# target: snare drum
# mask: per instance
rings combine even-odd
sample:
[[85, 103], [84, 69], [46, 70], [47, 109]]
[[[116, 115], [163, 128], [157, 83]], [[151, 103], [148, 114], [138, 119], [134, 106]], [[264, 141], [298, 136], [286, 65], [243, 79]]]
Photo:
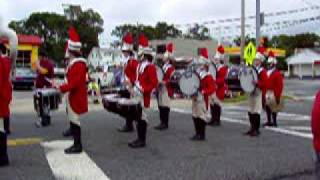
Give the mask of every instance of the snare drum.
[[134, 99], [132, 99], [122, 98], [118, 100], [117, 105], [120, 113], [118, 114], [123, 117], [128, 118], [136, 119], [136, 120], [141, 118], [142, 110], [141, 104], [138, 100]]
[[37, 112], [41, 114], [40, 115], [47, 112], [48, 114], [49, 110], [57, 110], [59, 107], [60, 102], [61, 104], [61, 95], [58, 90], [57, 90], [53, 88], [50, 88], [46, 89], [39, 89], [35, 90], [34, 95], [34, 107]]
[[239, 75], [240, 67], [236, 66], [231, 66], [233, 67], [229, 68], [226, 80], [228, 86], [228, 90], [235, 91], [237, 92], [242, 91], [241, 85], [240, 82]]
[[257, 70], [253, 67], [244, 66], [240, 69], [239, 73], [239, 77], [241, 88], [242, 88], [244, 92], [249, 93], [253, 93], [255, 91], [256, 87], [257, 86], [252, 83], [254, 81], [258, 81], [258, 75]]
[[119, 114], [120, 112], [120, 111], [117, 105], [118, 101], [122, 98], [117, 94], [111, 94], [104, 96], [102, 99], [103, 105], [104, 107], [107, 111]]

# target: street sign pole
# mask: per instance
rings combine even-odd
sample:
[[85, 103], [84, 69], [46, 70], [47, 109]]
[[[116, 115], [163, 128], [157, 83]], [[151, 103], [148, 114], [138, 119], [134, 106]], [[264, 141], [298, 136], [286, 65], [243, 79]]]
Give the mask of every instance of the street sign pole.
[[241, 57], [241, 61], [242, 63], [244, 59], [244, 55], [245, 41], [245, 0], [241, 0], [241, 52], [240, 59]]
[[260, 0], [256, 0], [256, 47], [260, 46], [259, 45], [260, 39], [260, 35], [261, 21], [260, 6]]

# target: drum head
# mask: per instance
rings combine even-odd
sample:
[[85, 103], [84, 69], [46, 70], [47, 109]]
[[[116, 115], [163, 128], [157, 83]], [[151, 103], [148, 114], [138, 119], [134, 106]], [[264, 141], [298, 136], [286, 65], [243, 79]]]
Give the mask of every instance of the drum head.
[[139, 101], [135, 99], [121, 98], [120, 100], [119, 98], [118, 104], [121, 105], [138, 105], [139, 103]]
[[215, 64], [211, 63], [209, 65], [209, 73], [214, 77], [212, 78], [216, 79], [217, 69]]
[[164, 74], [162, 68], [158, 66], [154, 66], [156, 67], [157, 75], [158, 80], [161, 81], [163, 80]]
[[196, 73], [192, 72], [187, 72], [183, 74], [179, 81], [179, 86], [182, 93], [188, 96], [195, 94], [198, 90], [200, 86], [200, 80]]
[[240, 84], [243, 90], [248, 93], [252, 93], [255, 89], [256, 88], [252, 81], [256, 81], [258, 80], [258, 76], [257, 72], [254, 68], [250, 67], [242, 67], [240, 70], [239, 74]]

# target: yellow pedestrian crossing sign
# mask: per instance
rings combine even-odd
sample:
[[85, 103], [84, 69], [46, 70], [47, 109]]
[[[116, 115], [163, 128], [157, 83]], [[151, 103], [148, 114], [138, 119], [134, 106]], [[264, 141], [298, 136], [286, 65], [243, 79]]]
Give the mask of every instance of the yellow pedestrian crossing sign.
[[252, 65], [254, 61], [256, 54], [256, 49], [255, 45], [251, 42], [245, 47], [244, 56], [244, 58], [247, 65]]

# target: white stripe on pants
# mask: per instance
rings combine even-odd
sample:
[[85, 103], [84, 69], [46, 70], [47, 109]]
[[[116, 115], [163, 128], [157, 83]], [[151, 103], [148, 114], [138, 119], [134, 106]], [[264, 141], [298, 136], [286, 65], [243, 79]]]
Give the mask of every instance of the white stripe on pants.
[[68, 96], [66, 96], [66, 108], [68, 119], [68, 120], [74, 124], [78, 125], [79, 127], [80, 125], [80, 120], [79, 115], [72, 110], [72, 108], [69, 103]]
[[4, 124], [4, 120], [5, 122], [4, 118], [0, 118], [0, 131], [4, 133], [5, 133]]

